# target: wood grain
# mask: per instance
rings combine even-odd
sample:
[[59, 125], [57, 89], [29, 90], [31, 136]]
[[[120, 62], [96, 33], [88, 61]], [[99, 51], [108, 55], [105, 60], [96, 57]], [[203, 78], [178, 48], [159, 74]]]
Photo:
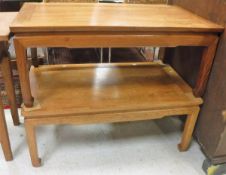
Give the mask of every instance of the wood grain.
[[163, 65], [156, 64], [132, 63], [120, 63], [122, 64], [104, 65], [69, 65], [41, 66], [30, 70], [31, 89], [35, 102], [33, 108], [23, 108], [22, 112], [23, 116], [31, 118], [31, 117], [73, 115], [91, 114], [100, 113], [108, 113], [126, 111], [150, 110], [166, 108], [173, 108], [198, 105], [202, 103], [201, 99], [193, 97], [191, 88], [186, 85], [170, 67]]
[[66, 34], [62, 33], [53, 34], [47, 33], [39, 34], [41, 33], [29, 34], [27, 36], [21, 35], [17, 35], [15, 38], [20, 41], [20, 42], [25, 48], [30, 47], [57, 47], [80, 48], [85, 48], [106, 47], [116, 48], [121, 47], [132, 47], [155, 46], [173, 47], [182, 46], [209, 46], [218, 39], [218, 36], [213, 34], [208, 34], [180, 33], [174, 33], [168, 34], [170, 33], [136, 32], [71, 32]]
[[15, 88], [14, 90], [13, 78], [12, 71], [10, 63], [10, 59], [7, 57], [3, 57], [1, 60], [1, 66], [0, 64], [2, 76], [4, 80], [6, 92], [7, 92], [8, 102], [9, 100], [10, 109], [13, 120], [14, 125], [17, 126], [20, 124], [19, 119], [18, 110], [16, 101]]
[[191, 13], [177, 6], [161, 5], [124, 4], [93, 3], [26, 3], [23, 7], [11, 26], [11, 31], [16, 33], [21, 32], [38, 32], [81, 31], [155, 31], [168, 32], [172, 31], [187, 32], [219, 32], [223, 31], [223, 27], [220, 26]]
[[186, 151], [188, 148], [190, 144], [190, 140], [191, 140], [194, 128], [198, 117], [199, 111], [200, 110], [199, 107], [195, 109], [194, 112], [187, 116], [187, 117], [185, 125], [183, 134], [181, 143], [178, 146], [179, 150], [182, 151]]
[[34, 100], [32, 96], [31, 95], [30, 86], [28, 82], [29, 82], [28, 69], [27, 61], [27, 57], [26, 48], [23, 47], [17, 39], [14, 39], [14, 45], [16, 53], [17, 59], [17, 67], [20, 80], [20, 83], [23, 100], [24, 104], [26, 104], [26, 106], [33, 106], [33, 100]]
[[3, 151], [4, 155], [6, 160], [9, 161], [13, 159], [10, 143], [9, 138], [6, 122], [4, 112], [2, 101], [2, 99], [0, 95], [0, 141]]
[[83, 124], [104, 123], [120, 122], [131, 121], [145, 120], [156, 119], [171, 115], [184, 115], [184, 114], [188, 115], [188, 121], [183, 134], [181, 143], [179, 144], [184, 147], [179, 147], [179, 151], [186, 151], [190, 144], [191, 140], [191, 135], [192, 135], [195, 123], [197, 116], [198, 107], [187, 107], [183, 108], [165, 109], [152, 110], [148, 111], [126, 112], [116, 113], [87, 115], [69, 116], [54, 116], [56, 117], [51, 116], [41, 117], [37, 116], [33, 118], [27, 117], [25, 119], [25, 125], [27, 138], [32, 164], [35, 168], [41, 166], [41, 160], [38, 155], [37, 141], [36, 139], [35, 128], [41, 125], [50, 125], [55, 124], [59, 125], [68, 124], [74, 124], [79, 125]]
[[16, 16], [17, 14], [17, 12], [0, 12], [0, 41], [8, 41], [10, 32], [9, 26], [12, 22]]
[[41, 160], [42, 159], [38, 158], [38, 153], [36, 139], [36, 135], [35, 130], [36, 128], [32, 125], [31, 125], [27, 122], [25, 122], [26, 136], [30, 154], [31, 159], [32, 163], [32, 164], [34, 167], [38, 167], [41, 166]]
[[[204, 46], [208, 47], [218, 39], [218, 32], [223, 31], [222, 27], [175, 6], [161, 5], [146, 5], [124, 4], [111, 4], [75, 3], [62, 3], [44, 4], [30, 3], [25, 5], [11, 26], [11, 30], [15, 32], [15, 45], [18, 55], [18, 66], [21, 66], [20, 76], [22, 85], [25, 89], [22, 88], [23, 99], [27, 107], [32, 106], [33, 102], [28, 82], [27, 72], [24, 71], [26, 60], [25, 49], [29, 47], [77, 47], [81, 48], [92, 47], [131, 47], [156, 46], [170, 47], [185, 46]], [[209, 66], [205, 66], [206, 62], [203, 58], [203, 68], [200, 74], [203, 77], [208, 78]], [[205, 81], [199, 81], [196, 93], [201, 96], [206, 84]], [[59, 22], [59, 15], [63, 12], [62, 8], [67, 8], [64, 15], [65, 19]], [[148, 14], [151, 16], [154, 11], [157, 16], [150, 18], [146, 15]]]
[[25, 123], [27, 138], [32, 164], [35, 168], [41, 166], [41, 162], [38, 156], [38, 152], [35, 131], [36, 127], [42, 125], [56, 124], [60, 125], [67, 124], [82, 124], [105, 123], [121, 122], [156, 119], [174, 115], [188, 115], [187, 121], [179, 148], [182, 151], [186, 151], [189, 146], [196, 121], [198, 116], [199, 106], [202, 102], [201, 98], [194, 97], [191, 89], [176, 73], [171, 67], [158, 63], [118, 63], [114, 64], [99, 64], [77, 65], [61, 65], [33, 67], [30, 72], [30, 76], [32, 93], [36, 100], [33, 108], [22, 107], [22, 113], [25, 118]]
[[195, 88], [194, 89], [194, 94], [197, 96], [202, 96], [204, 94], [206, 85], [208, 81], [209, 75], [211, 70], [215, 55], [216, 49], [217, 49], [218, 39], [216, 39], [216, 41], [212, 43], [212, 44], [205, 48], [204, 49], [203, 54], [201, 59], [201, 63], [197, 79]]
[[182, 116], [186, 114], [193, 114], [193, 111], [198, 107], [179, 107], [181, 108], [163, 109], [150, 110], [132, 111], [126, 111], [128, 112], [123, 111], [119, 112], [92, 114], [79, 115], [53, 116], [47, 116], [39, 117], [41, 116], [29, 117], [25, 117], [25, 121], [29, 123], [33, 126], [47, 125], [51, 125], [53, 124], [57, 125], [70, 124], [80, 125], [89, 124], [110, 123], [121, 122], [129, 122], [147, 120], [159, 119], [175, 115], [179, 115]]

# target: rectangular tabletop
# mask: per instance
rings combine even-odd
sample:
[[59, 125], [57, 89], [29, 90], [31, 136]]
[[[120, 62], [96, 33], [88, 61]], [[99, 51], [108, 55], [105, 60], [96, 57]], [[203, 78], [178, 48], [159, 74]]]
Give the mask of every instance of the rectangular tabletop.
[[131, 4], [116, 4], [94, 3], [42, 3], [26, 3], [21, 10], [11, 26], [11, 32], [58, 32], [65, 31], [63, 32], [78, 31], [146, 31], [151, 32], [153, 31], [164, 32], [220, 32], [224, 29], [221, 26], [207, 20], [181, 8], [176, 6], [166, 5], [153, 5]]
[[9, 27], [15, 17], [16, 17], [17, 13], [18, 12], [0, 12], [0, 41], [8, 41], [9, 36], [10, 32], [10, 31]]
[[152, 110], [169, 109], [176, 109], [186, 107], [192, 107], [200, 105], [203, 101], [199, 98], [196, 98], [192, 93], [192, 89], [184, 82], [170, 66], [164, 65], [157, 63], [118, 63], [114, 64], [99, 64], [65, 65], [41, 66], [37, 68], [32, 67], [30, 71], [30, 81], [32, 94], [36, 102], [33, 108], [23, 108], [22, 110], [23, 116], [28, 117], [58, 116], [105, 113]]

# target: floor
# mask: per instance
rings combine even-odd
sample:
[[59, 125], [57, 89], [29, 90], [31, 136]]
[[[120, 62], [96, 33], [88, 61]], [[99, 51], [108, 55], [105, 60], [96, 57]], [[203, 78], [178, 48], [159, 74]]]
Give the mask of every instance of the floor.
[[[39, 168], [33, 168], [31, 165], [25, 135], [23, 124], [17, 128], [13, 126], [8, 110], [5, 110], [14, 158], [13, 162], [5, 162], [3, 158], [3, 154], [0, 148], [0, 175], [60, 175], [64, 174], [89, 175], [127, 175], [125, 174], [134, 175], [205, 175], [201, 168], [204, 159], [205, 159], [197, 143], [193, 141], [190, 150], [184, 153], [180, 153], [177, 149], [181, 134], [181, 121], [176, 118], [165, 118], [160, 120], [110, 124], [88, 125], [82, 126], [51, 126], [41, 127], [37, 129], [39, 154], [44, 164]], [[23, 118], [20, 119], [23, 123]]]

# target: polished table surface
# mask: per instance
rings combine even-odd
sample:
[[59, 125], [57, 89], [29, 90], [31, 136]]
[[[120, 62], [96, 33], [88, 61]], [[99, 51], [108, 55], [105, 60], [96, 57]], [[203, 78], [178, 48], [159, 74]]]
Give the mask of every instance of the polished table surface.
[[192, 90], [178, 75], [171, 67], [160, 63], [113, 63], [111, 64], [90, 64], [41, 66], [37, 68], [32, 67], [30, 71], [30, 81], [32, 94], [37, 103], [26, 112], [27, 108], [22, 108], [22, 113], [24, 117], [50, 117], [70, 115], [84, 115], [100, 113], [111, 113], [135, 111], [178, 108], [198, 106], [202, 103], [201, 98], [194, 97]]
[[116, 4], [94, 3], [51, 3], [47, 4], [41, 3], [26, 3], [21, 10], [11, 26], [11, 32], [37, 32], [82, 31], [147, 31], [151, 32], [155, 31], [162, 32], [220, 32], [224, 29], [216, 24], [196, 15], [177, 6], [165, 5], [153, 5], [131, 4]]

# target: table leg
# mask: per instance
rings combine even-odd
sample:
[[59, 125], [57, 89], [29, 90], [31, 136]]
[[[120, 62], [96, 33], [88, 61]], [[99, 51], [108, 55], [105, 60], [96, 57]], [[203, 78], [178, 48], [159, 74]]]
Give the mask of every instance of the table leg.
[[15, 91], [13, 83], [13, 78], [12, 71], [9, 58], [7, 57], [3, 57], [1, 61], [1, 68], [2, 74], [4, 81], [8, 98], [11, 111], [12, 119], [13, 117], [13, 122], [15, 126], [20, 124], [19, 119], [17, 106], [16, 102], [16, 98]]
[[32, 64], [34, 67], [38, 67], [39, 65], [37, 52], [37, 48], [31, 48], [31, 52]]
[[26, 48], [20, 43], [18, 39], [15, 38], [14, 40], [14, 44], [17, 58], [17, 65], [20, 81], [21, 89], [24, 105], [27, 107], [31, 107], [33, 106], [33, 102], [34, 100], [31, 94], [31, 92], [29, 78], [27, 65], [27, 61]]
[[7, 128], [6, 122], [5, 120], [5, 116], [4, 114], [2, 100], [0, 96], [0, 138], [1, 144], [5, 158], [8, 161], [12, 160], [13, 158], [11, 149], [10, 144]]
[[188, 115], [186, 120], [185, 127], [183, 133], [181, 142], [178, 146], [178, 149], [181, 151], [186, 151], [188, 148], [190, 144], [192, 137], [193, 132], [197, 119], [199, 112], [199, 107], [197, 107], [192, 113]]
[[29, 148], [30, 155], [32, 163], [33, 166], [36, 167], [40, 167], [41, 165], [41, 160], [38, 156], [37, 143], [36, 141], [35, 126], [34, 126], [31, 124], [25, 119], [25, 125], [27, 140]]
[[216, 50], [218, 42], [218, 39], [216, 39], [213, 43], [204, 49], [201, 62], [200, 69], [198, 75], [198, 76], [195, 87], [193, 91], [195, 96], [203, 96], [204, 93], [206, 88], [207, 83], [211, 69], [215, 55]]

